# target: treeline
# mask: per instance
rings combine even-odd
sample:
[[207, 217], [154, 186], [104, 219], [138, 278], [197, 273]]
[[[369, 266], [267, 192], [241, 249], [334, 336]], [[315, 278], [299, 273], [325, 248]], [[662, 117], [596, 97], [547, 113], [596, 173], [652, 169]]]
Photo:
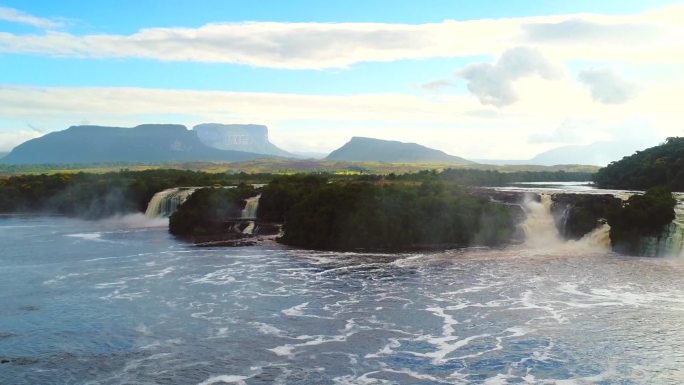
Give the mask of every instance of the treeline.
[[[148, 202], [155, 193], [168, 188], [186, 186], [217, 186], [236, 185], [240, 183], [278, 183], [278, 178], [270, 174], [231, 174], [169, 169], [155, 169], [138, 171], [122, 170], [118, 172], [96, 173], [63, 173], [32, 175], [20, 175], [0, 178], [0, 212], [36, 212], [53, 213], [90, 218], [99, 218], [124, 213], [145, 211]], [[430, 171], [398, 175], [360, 175], [304, 174], [295, 178], [316, 180], [320, 183], [325, 183], [329, 180], [391, 183], [404, 182], [418, 184], [428, 181], [439, 181], [451, 184], [485, 186], [499, 186], [518, 181], [551, 181], [582, 180], [589, 174], [562, 172], [526, 172], [502, 173], [495, 171], [456, 169], [447, 169], [442, 172]], [[268, 219], [275, 221], [282, 219], [283, 213], [270, 213]], [[298, 201], [302, 196], [296, 195], [291, 198]]]
[[436, 181], [424, 181], [419, 184], [377, 183], [365, 181], [328, 182], [324, 177], [296, 175], [278, 178], [263, 188], [257, 215], [260, 220], [284, 220], [284, 234], [280, 242], [294, 246], [319, 249], [399, 249], [479, 245], [499, 245], [511, 240], [514, 230], [513, 219], [506, 206], [490, 203], [487, 198], [477, 197], [466, 194], [460, 186]]
[[501, 172], [494, 170], [484, 170], [460, 168], [455, 169], [446, 169], [440, 172], [433, 170], [427, 170], [414, 173], [398, 175], [390, 174], [383, 178], [388, 180], [403, 181], [416, 181], [421, 182], [427, 180], [433, 180], [442, 181], [448, 183], [454, 183], [466, 186], [504, 186], [518, 182], [559, 182], [582, 181], [593, 181], [593, 173], [583, 172], [549, 171], [529, 171]]
[[236, 185], [240, 183], [267, 183], [273, 176], [262, 174], [249, 175], [243, 174], [210, 173], [180, 170], [160, 170], [128, 171], [124, 170], [119, 172], [112, 172], [100, 174], [82, 173], [60, 173], [48, 175], [21, 175], [0, 179], [0, 212], [8, 213], [17, 212], [34, 212], [53, 213], [86, 218], [100, 218], [118, 214], [134, 212], [144, 212], [150, 199], [155, 193], [168, 188], [183, 186], [219, 186]]
[[622, 206], [609, 210], [607, 216], [608, 223], [611, 227], [610, 232], [613, 249], [618, 252], [637, 253], [643, 237], [660, 235], [665, 227], [675, 218], [674, 208], [677, 203], [670, 190], [664, 187], [650, 188], [644, 195], [632, 195]]
[[670, 137], [662, 144], [642, 151], [638, 151], [634, 154], [612, 163], [598, 171], [594, 178], [595, 182], [602, 188], [631, 189], [644, 190], [658, 186], [666, 187], [674, 191], [684, 191], [684, 137]]

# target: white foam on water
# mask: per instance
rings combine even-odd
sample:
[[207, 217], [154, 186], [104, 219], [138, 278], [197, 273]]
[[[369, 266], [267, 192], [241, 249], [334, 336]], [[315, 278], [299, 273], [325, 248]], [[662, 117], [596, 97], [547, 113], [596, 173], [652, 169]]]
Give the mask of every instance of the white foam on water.
[[69, 237], [78, 238], [83, 240], [94, 241], [105, 242], [101, 238], [102, 233], [100, 232], [94, 232], [90, 233], [82, 233], [66, 234], [65, 236]]
[[286, 336], [284, 332], [280, 329], [274, 326], [265, 323], [259, 322], [254, 322], [253, 325], [257, 326], [258, 331], [265, 335], [270, 335], [280, 337], [284, 337]]
[[309, 302], [305, 302], [298, 305], [293, 306], [293, 307], [282, 310], [281, 313], [287, 316], [303, 316], [304, 314], [302, 310], [306, 308], [309, 304]]
[[152, 274], [148, 274], [143, 276], [145, 278], [162, 278], [176, 270], [171, 266]]
[[194, 279], [189, 283], [196, 284], [205, 284], [220, 285], [224, 285], [232, 283], [237, 281], [233, 275], [235, 273], [235, 269], [229, 268], [225, 269], [221, 269], [207, 274], [199, 278]]
[[246, 385], [245, 379], [246, 380], [252, 377], [233, 375], [217, 375], [219, 376], [214, 376], [196, 385], [210, 385], [215, 384], [226, 383], [231, 384]]

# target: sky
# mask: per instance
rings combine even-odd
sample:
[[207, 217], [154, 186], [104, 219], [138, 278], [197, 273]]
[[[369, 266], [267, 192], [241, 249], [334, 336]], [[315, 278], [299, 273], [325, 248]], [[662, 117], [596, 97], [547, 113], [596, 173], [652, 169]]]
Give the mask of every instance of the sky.
[[480, 159], [528, 159], [541, 152], [560, 146], [619, 140], [651, 146], [670, 136], [684, 136], [681, 108], [684, 89], [684, 2], [658, 0], [554, 1], [493, 0], [489, 1], [343, 1], [162, 1], [0, 0], [0, 151], [7, 151], [25, 140], [74, 125], [89, 124], [127, 127], [145, 123], [180, 123], [191, 127], [202, 122], [267, 124], [271, 141], [288, 151], [326, 153], [346, 143], [353, 135], [420, 143], [462, 157]]

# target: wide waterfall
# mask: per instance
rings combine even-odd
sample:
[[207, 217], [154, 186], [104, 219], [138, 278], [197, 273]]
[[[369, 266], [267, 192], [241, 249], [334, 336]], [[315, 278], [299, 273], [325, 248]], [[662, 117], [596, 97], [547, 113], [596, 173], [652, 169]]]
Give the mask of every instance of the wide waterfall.
[[609, 235], [610, 227], [608, 224], [602, 224], [578, 240], [564, 240], [557, 227], [551, 210], [553, 202], [552, 195], [548, 193], [541, 193], [539, 202], [527, 195], [523, 204], [523, 208], [527, 216], [521, 226], [525, 234], [525, 244], [530, 247], [537, 249], [544, 248], [553, 249], [570, 247], [574, 249], [581, 248], [587, 250], [605, 250], [610, 248], [611, 244]]
[[152, 218], [159, 217], [168, 217], [175, 212], [180, 205], [199, 188], [195, 187], [178, 187], [164, 190], [155, 194], [148, 204], [145, 215]]
[[664, 230], [659, 236], [645, 237], [641, 239], [640, 255], [645, 256], [670, 257], [684, 257], [684, 193], [676, 193], [677, 204], [675, 207], [675, 218]]

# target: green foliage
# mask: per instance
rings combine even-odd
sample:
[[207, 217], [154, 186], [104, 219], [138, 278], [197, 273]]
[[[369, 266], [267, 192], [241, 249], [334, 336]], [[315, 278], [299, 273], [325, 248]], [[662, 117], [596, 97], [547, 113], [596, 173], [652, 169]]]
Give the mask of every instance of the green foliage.
[[297, 246], [321, 249], [400, 249], [445, 246], [464, 246], [473, 244], [494, 245], [508, 241], [513, 231], [513, 223], [510, 213], [503, 207], [491, 203], [487, 200], [465, 194], [458, 187], [437, 182], [427, 181], [419, 185], [382, 185], [367, 183], [338, 183], [322, 184], [308, 190], [300, 201], [292, 206], [286, 215], [284, 243]]
[[275, 177], [268, 185], [264, 186], [257, 211], [257, 216], [260, 220], [270, 222], [285, 222], [287, 214], [292, 206], [303, 199], [304, 196], [311, 191], [320, 187], [328, 182], [328, 178], [324, 176], [312, 174], [297, 174], [295, 175]]
[[243, 184], [234, 189], [217, 188], [204, 188], [196, 191], [172, 214], [169, 220], [169, 231], [176, 236], [186, 237], [212, 235], [220, 234], [226, 231], [226, 222], [232, 219], [239, 218], [244, 207], [246, 198], [256, 195], [256, 190], [251, 186]]
[[238, 174], [234, 175], [177, 170], [124, 171], [99, 174], [77, 173], [73, 174], [67, 173], [32, 175], [21, 175], [0, 179], [0, 212], [47, 212], [87, 218], [99, 218], [118, 214], [134, 212], [144, 212], [151, 197], [157, 192], [171, 187], [192, 186], [236, 185], [241, 182], [263, 183], [269, 180], [271, 176]]
[[554, 204], [553, 210], [558, 221], [563, 221], [564, 223], [558, 223], [562, 236], [567, 239], [579, 239], [596, 228], [598, 221], [607, 218], [609, 212], [613, 212], [621, 207], [622, 203], [620, 199], [609, 195], [589, 195], [567, 194], [558, 194], [553, 196]]
[[503, 186], [517, 182], [556, 182], [579, 181], [586, 181], [591, 180], [593, 174], [582, 172], [550, 171], [540, 171], [536, 172], [526, 171], [518, 171], [505, 173], [494, 170], [484, 170], [460, 168], [448, 168], [439, 173], [434, 170], [427, 171], [427, 170], [412, 174], [408, 174], [392, 177], [398, 180], [421, 180], [430, 179], [470, 186]]
[[640, 239], [644, 236], [657, 235], [674, 219], [674, 209], [676, 202], [668, 188], [658, 187], [650, 189], [643, 195], [634, 195], [630, 197], [624, 206], [610, 211], [608, 215], [608, 222], [611, 227], [610, 236], [615, 250], [622, 252], [633, 252], [637, 251]]
[[599, 170], [595, 177], [595, 181], [600, 187], [607, 188], [634, 189], [644, 190], [656, 186], [664, 186], [673, 191], [684, 191], [684, 138], [678, 137], [670, 137], [663, 144], [638, 152], [619, 161], [613, 162], [606, 167]]

